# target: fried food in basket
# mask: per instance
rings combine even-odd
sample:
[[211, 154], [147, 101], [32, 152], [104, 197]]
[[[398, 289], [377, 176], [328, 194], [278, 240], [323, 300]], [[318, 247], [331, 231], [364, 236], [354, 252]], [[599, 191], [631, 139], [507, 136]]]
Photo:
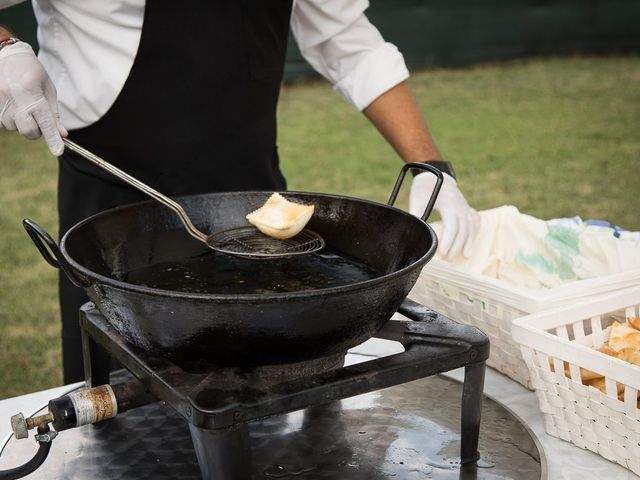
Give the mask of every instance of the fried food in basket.
[[617, 354], [618, 353], [607, 345], [603, 345], [603, 346], [596, 349], [598, 352], [603, 353], [610, 356], [614, 356], [614, 358]]
[[[591, 380], [599, 378], [603, 378], [603, 376], [599, 374], [586, 369], [580, 367], [580, 378], [582, 379], [583, 383]], [[563, 368], [565, 376], [570, 378], [571, 376], [570, 370], [570, 366], [568, 362], [563, 362]], [[549, 362], [551, 371], [555, 373], [555, 368], [554, 363], [552, 358], [549, 358]]]
[[[586, 384], [590, 381], [596, 379], [604, 379], [603, 375], [591, 371], [584, 368], [580, 367], [580, 377], [584, 384]], [[607, 355], [615, 357], [617, 356], [617, 352], [609, 347], [605, 345], [596, 349], [596, 350]], [[563, 367], [565, 376], [571, 377], [569, 364], [568, 362], [563, 362]], [[553, 361], [550, 357], [549, 361], [551, 367], [551, 371], [555, 371]]]
[[287, 239], [293, 237], [302, 231], [310, 219], [314, 211], [314, 205], [304, 205], [291, 202], [287, 200], [278, 193], [273, 193], [262, 207], [248, 214], [246, 217], [248, 221], [259, 229], [263, 234], [279, 239]]
[[640, 331], [622, 324], [616, 321], [611, 325], [610, 335], [608, 345], [609, 347], [618, 352], [623, 349], [629, 348], [640, 349]]
[[[594, 380], [601, 379], [605, 378], [603, 376], [599, 374], [583, 368], [581, 366], [580, 371], [580, 375], [583, 382], [583, 383], [588, 382]], [[566, 366], [565, 367], [565, 374], [566, 376], [570, 376], [568, 365]]]
[[[604, 393], [606, 393], [605, 378], [601, 376], [600, 377], [587, 381], [583, 381], [584, 384], [591, 386], [599, 390]], [[619, 397], [623, 395], [625, 387], [624, 384], [616, 383], [617, 390], [617, 394]]]
[[632, 347], [622, 348], [619, 352], [618, 350], [616, 357], [620, 359], [636, 365], [640, 366], [640, 350]]
[[[640, 318], [631, 317], [627, 319], [627, 324], [622, 324], [616, 321], [611, 325], [609, 337], [609, 341], [596, 349], [599, 352], [614, 357], [632, 364], [640, 366]], [[595, 372], [580, 367], [580, 376], [583, 384], [589, 386], [596, 388], [606, 394], [606, 381], [604, 376]], [[621, 383], [616, 383], [618, 400], [624, 401], [625, 385]], [[564, 376], [571, 377], [569, 362], [563, 362]], [[549, 358], [551, 371], [555, 371], [552, 358]], [[640, 410], [640, 391], [638, 397], [638, 407]]]

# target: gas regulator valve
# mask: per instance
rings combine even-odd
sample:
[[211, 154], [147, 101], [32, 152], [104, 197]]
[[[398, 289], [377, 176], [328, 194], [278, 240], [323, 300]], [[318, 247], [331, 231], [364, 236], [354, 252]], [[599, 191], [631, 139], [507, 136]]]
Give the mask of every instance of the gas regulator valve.
[[61, 431], [85, 425], [99, 422], [116, 416], [118, 412], [118, 406], [112, 386], [107, 384], [95, 388], [85, 389], [70, 393], [49, 401], [47, 413], [36, 417], [27, 418], [21, 413], [11, 416], [11, 423], [12, 429], [16, 439], [28, 438], [28, 430], [44, 426], [52, 425], [55, 431], [39, 434], [35, 437], [37, 441], [50, 441]]
[[[28, 430], [40, 427], [43, 429], [54, 421], [53, 415], [49, 411], [47, 414], [35, 417], [25, 418], [23, 414], [19, 413], [11, 417], [11, 424], [12, 430], [16, 439], [24, 439], [28, 438]], [[39, 442], [49, 442], [58, 435], [56, 431], [50, 431], [46, 433], [37, 433], [35, 439]]]
[[53, 440], [60, 431], [102, 421], [114, 417], [119, 413], [156, 401], [155, 397], [147, 391], [143, 384], [137, 380], [133, 379], [126, 382], [114, 385], [107, 384], [92, 388], [87, 388], [71, 392], [48, 402], [48, 412], [42, 415], [27, 418], [21, 413], [11, 416], [11, 428], [16, 439], [26, 439], [29, 435], [29, 430], [38, 429], [34, 439], [39, 443], [39, 448], [34, 457], [23, 465], [7, 470], [0, 470], [0, 480], [14, 480], [28, 475], [41, 466], [48, 456]]

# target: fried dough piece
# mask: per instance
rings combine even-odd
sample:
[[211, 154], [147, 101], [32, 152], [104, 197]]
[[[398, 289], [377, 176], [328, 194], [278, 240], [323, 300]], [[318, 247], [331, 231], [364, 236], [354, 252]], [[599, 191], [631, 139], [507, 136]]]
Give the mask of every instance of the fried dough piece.
[[[580, 367], [580, 377], [583, 383], [590, 381], [594, 379], [603, 378], [603, 375], [602, 375]], [[566, 377], [571, 378], [570, 368], [568, 362], [563, 362], [563, 367], [564, 373]], [[550, 367], [551, 371], [555, 373], [555, 369], [552, 358], [549, 359]]]
[[[624, 401], [625, 388], [618, 395], [618, 400], [620, 401]], [[640, 409], [640, 393], [638, 393], [637, 396], [637, 408]]]
[[629, 317], [627, 320], [630, 326], [637, 330], [640, 330], [640, 318], [634, 317]]
[[640, 331], [623, 325], [618, 322], [614, 322], [611, 327], [611, 328], [608, 346], [618, 352], [625, 348], [629, 348], [640, 349]]
[[[605, 377], [595, 378], [584, 383], [600, 390], [601, 392], [606, 393]], [[624, 384], [616, 383], [617, 395], [623, 395], [625, 387]]]
[[[604, 377], [602, 375], [580, 367], [580, 372], [583, 383], [587, 383], [592, 380], [601, 379], [604, 383]], [[604, 345], [595, 350], [604, 354], [615, 357], [618, 357], [619, 353], [606, 345]], [[569, 369], [567, 363], [565, 363], [565, 375], [569, 377], [570, 375]]]
[[[580, 367], [580, 377], [583, 383], [599, 378], [603, 378], [603, 375], [597, 373], [584, 368]], [[571, 377], [570, 368], [568, 362], [563, 362], [565, 376], [569, 378]]]
[[595, 350], [601, 353], [603, 353], [610, 356], [617, 356], [617, 352], [608, 346], [606, 345], [604, 345]]
[[262, 207], [248, 214], [246, 217], [248, 221], [259, 229], [263, 234], [279, 239], [285, 239], [293, 237], [302, 231], [310, 219], [314, 211], [314, 205], [302, 205], [288, 201], [284, 197], [277, 193], [273, 193]]
[[618, 350], [616, 357], [620, 359], [636, 365], [640, 366], [640, 350], [632, 347], [622, 348], [619, 352]]
[[[580, 367], [580, 373], [583, 383], [597, 379], [601, 379], [605, 378], [602, 375], [592, 371]], [[569, 377], [570, 375], [568, 368], [565, 371], [565, 375]]]

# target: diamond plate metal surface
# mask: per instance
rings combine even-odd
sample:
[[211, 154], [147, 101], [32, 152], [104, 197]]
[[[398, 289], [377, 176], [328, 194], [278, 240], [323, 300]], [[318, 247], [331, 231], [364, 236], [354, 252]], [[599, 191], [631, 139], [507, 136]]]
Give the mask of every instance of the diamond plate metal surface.
[[[461, 471], [456, 462], [460, 447], [459, 425], [461, 385], [452, 380], [436, 376], [348, 399], [251, 423], [253, 479], [288, 478], [310, 480], [338, 479], [342, 480], [421, 479], [539, 479], [541, 475], [540, 455], [535, 443], [524, 426], [506, 410], [491, 400], [485, 398], [480, 440], [481, 464], [492, 468], [479, 468], [475, 471]], [[27, 478], [34, 479], [104, 480], [109, 479], [201, 479], [188, 427], [185, 421], [166, 405], [159, 403], [132, 410], [104, 423], [61, 432], [53, 444], [51, 454], [42, 467]], [[36, 450], [34, 441], [12, 439], [5, 447], [0, 459], [0, 470], [15, 466], [28, 460]]]

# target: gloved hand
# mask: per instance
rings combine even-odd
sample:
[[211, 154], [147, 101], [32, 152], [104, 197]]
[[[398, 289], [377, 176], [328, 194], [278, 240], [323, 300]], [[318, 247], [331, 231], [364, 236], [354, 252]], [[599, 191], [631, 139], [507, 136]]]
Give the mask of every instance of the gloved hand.
[[[455, 258], [462, 252], [465, 257], [469, 257], [472, 247], [480, 226], [480, 216], [475, 210], [471, 208], [458, 188], [456, 180], [448, 174], [444, 174], [444, 181], [434, 207], [441, 216], [443, 228], [437, 252], [444, 257]], [[420, 216], [424, 213], [427, 203], [436, 185], [436, 176], [429, 173], [420, 173], [414, 178], [410, 190], [410, 211], [413, 215]]]
[[44, 68], [37, 58], [32, 49], [27, 43], [19, 42], [0, 50], [0, 125], [8, 130], [17, 130], [25, 137], [31, 139], [39, 138], [42, 134], [52, 154], [58, 156], [62, 154], [64, 147], [61, 137], [68, 134], [59, 121], [57, 101], [55, 88]]

